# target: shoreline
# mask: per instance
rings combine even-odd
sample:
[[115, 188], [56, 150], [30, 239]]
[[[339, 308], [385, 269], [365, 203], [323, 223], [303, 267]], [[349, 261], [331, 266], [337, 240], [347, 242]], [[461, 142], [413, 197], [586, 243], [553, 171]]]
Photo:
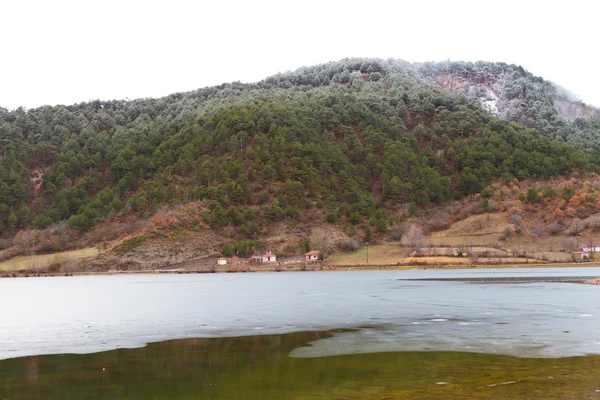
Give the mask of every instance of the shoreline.
[[[479, 265], [470, 264], [424, 265], [420, 264], [408, 265], [335, 265], [320, 264], [297, 266], [265, 265], [251, 266], [246, 264], [242, 265], [233, 264], [206, 268], [162, 268], [131, 270], [85, 271], [52, 272], [44, 271], [4, 271], [0, 273], [0, 278], [64, 277], [73, 276], [98, 276], [132, 274], [201, 274], [224, 273], [295, 272], [336, 271], [369, 271], [380, 270], [384, 271], [437, 270], [481, 270], [492, 269], [547, 268], [551, 269], [566, 268], [578, 268], [582, 269], [600, 267], [600, 262], [574, 263], [517, 263], [494, 265], [483, 264]], [[588, 280], [584, 283], [600, 285], [600, 278]]]
[[[48, 357], [72, 355], [81, 356], [124, 350], [133, 350], [146, 348], [152, 345], [193, 340], [226, 340], [259, 337], [277, 337], [287, 335], [314, 333], [323, 334], [322, 339], [333, 338], [337, 335], [347, 333], [357, 333], [364, 330], [381, 329], [376, 325], [359, 325], [352, 327], [335, 327], [315, 330], [309, 329], [288, 330], [281, 332], [267, 331], [244, 335], [232, 334], [217, 335], [179, 336], [148, 341], [141, 340], [135, 344], [121, 345], [114, 345], [88, 351], [45, 352], [41, 353], [12, 355], [7, 357], [0, 354], [0, 364], [5, 361], [35, 357]], [[447, 348], [449, 349], [415, 349], [380, 351], [376, 350], [365, 352], [349, 352], [341, 355], [392, 353], [457, 353], [477, 355], [485, 355], [528, 360], [554, 360], [580, 358], [600, 358], [600, 353], [570, 354], [555, 356], [528, 355], [506, 352], [483, 351], [473, 349], [469, 350], [465, 349], [459, 350]], [[321, 358], [330, 357], [330, 355], [303, 357], [294, 356], [293, 358]]]
[[[111, 383], [109, 395], [141, 387], [156, 398], [173, 399], [172, 384], [177, 386], [179, 395], [188, 398], [234, 398], [241, 392], [247, 393], [261, 384], [251, 398], [285, 398], [290, 395], [289, 388], [301, 388], [297, 398], [314, 398], [316, 393], [325, 393], [325, 398], [351, 398], [359, 386], [368, 388], [368, 398], [421, 398], [423, 393], [432, 394], [426, 398], [471, 398], [475, 392], [482, 398], [520, 398], [518, 394], [537, 393], [550, 398], [594, 398], [596, 378], [600, 367], [600, 355], [590, 354], [580, 356], [547, 358], [515, 356], [493, 353], [471, 352], [458, 349], [446, 350], [367, 352], [302, 357], [297, 351], [332, 337], [331, 331], [308, 331], [285, 334], [263, 335], [258, 341], [253, 336], [200, 339], [189, 338], [150, 342], [140, 348], [122, 348], [82, 355], [77, 353], [31, 356], [0, 360], [7, 371], [5, 382], [9, 398], [39, 398], [40, 388], [52, 393], [73, 393], [75, 398], [85, 398], [93, 384], [105, 391], [107, 381]], [[24, 364], [41, 378], [31, 385], [31, 375], [22, 374]], [[327, 387], [342, 388], [333, 395], [323, 391], [323, 377], [327, 377]], [[340, 382], [332, 371], [345, 371]], [[286, 376], [294, 379], [290, 385], [281, 383]], [[281, 388], [281, 392], [266, 391], [265, 387]], [[210, 365], [217, 362], [221, 369], [210, 369]], [[314, 372], [302, 377], [297, 371]], [[224, 387], [233, 387], [232, 392], [224, 393]], [[131, 373], [130, 366], [135, 365], [136, 369]], [[130, 363], [122, 363], [125, 356]], [[176, 357], [164, 356], [173, 353]]]
[[[35, 352], [58, 349], [62, 355], [67, 348], [93, 353], [108, 349], [94, 350], [97, 346], [126, 348], [170, 339], [251, 336], [288, 333], [309, 328], [320, 330], [362, 328], [367, 336], [371, 329], [382, 329], [381, 344], [389, 343], [384, 339], [394, 335], [408, 339], [401, 348], [411, 345], [432, 347], [436, 343], [457, 348], [485, 349], [488, 345], [487, 336], [490, 329], [499, 335], [501, 346], [493, 344], [494, 351], [528, 348], [528, 352], [518, 354], [561, 354], [575, 349], [570, 339], [588, 344], [577, 348], [598, 350], [593, 339], [594, 304], [600, 293], [590, 286], [548, 284], [492, 286], [461, 284], [427, 283], [422, 280], [434, 278], [495, 277], [499, 275], [535, 277], [557, 275], [588, 275], [588, 279], [599, 273], [597, 267], [592, 270], [572, 269], [518, 270], [428, 271], [398, 272], [290, 275], [264, 274], [260, 276], [140, 276], [133, 274], [111, 278], [65, 280], [7, 281], [4, 286], [7, 299], [13, 298], [21, 307], [8, 314], [8, 329], [14, 325], [16, 333], [24, 331], [19, 327], [42, 322], [48, 327], [23, 336], [22, 341], [10, 342], [14, 334], [4, 336], [14, 356], [19, 350]], [[64, 295], [62, 304], [70, 304], [69, 321], [58, 321], [52, 316], [41, 320], [35, 312], [56, 309], [53, 303], [25, 302], [28, 288], [33, 289], [40, 298], [49, 298], [59, 289]], [[424, 335], [434, 333], [442, 339], [423, 344], [418, 336], [403, 336], [405, 330]], [[545, 346], [526, 347], [537, 339], [542, 345], [551, 339], [556, 341], [556, 351], [544, 352]], [[554, 287], [574, 295], [565, 297], [565, 304], [553, 304], [556, 294]], [[534, 326], [551, 322], [547, 329], [557, 334], [550, 337]], [[170, 329], [156, 328], [154, 321], [173, 321]], [[141, 319], [138, 310], [155, 310], [156, 315]], [[85, 301], [80, 307], [82, 292], [99, 301]], [[398, 304], [408, 304], [405, 311], [398, 311]], [[521, 332], [531, 337], [522, 339]], [[540, 306], [539, 312], [531, 311]], [[513, 338], [520, 338], [515, 345]], [[413, 301], [406, 302], [408, 295]]]

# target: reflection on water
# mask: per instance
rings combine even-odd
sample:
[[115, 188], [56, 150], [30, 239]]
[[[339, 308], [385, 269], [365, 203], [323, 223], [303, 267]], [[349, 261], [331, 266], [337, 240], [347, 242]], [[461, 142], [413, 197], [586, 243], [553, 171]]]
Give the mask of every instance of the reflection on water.
[[[0, 304], [4, 305], [0, 319], [0, 359], [45, 354], [90, 353], [126, 347], [140, 347], [148, 343], [197, 337], [229, 337], [349, 328], [375, 324], [386, 328], [377, 332], [363, 332], [359, 335], [347, 335], [337, 341], [339, 354], [399, 351], [466, 351], [532, 357], [566, 357], [600, 353], [600, 289], [596, 286], [553, 282], [492, 285], [457, 282], [409, 281], [405, 279], [507, 276], [567, 276], [590, 274], [600, 276], [599, 268], [566, 269], [447, 271], [383, 271], [178, 275], [134, 275], [22, 279], [0, 279]], [[331, 341], [315, 355], [330, 355]]]
[[[592, 286], [547, 282], [522, 285], [486, 285], [461, 282], [406, 281], [411, 278], [533, 275], [531, 270], [493, 271], [389, 271], [281, 274], [218, 274], [198, 276], [122, 276], [0, 280], [0, 304], [4, 305], [0, 319], [0, 400], [59, 399], [322, 399], [513, 399], [548, 398], [561, 399], [600, 398], [600, 340], [600, 289]], [[564, 270], [539, 270], [539, 274], [562, 275], [600, 274], [600, 269]], [[347, 328], [344, 332], [326, 333], [333, 328]]]
[[326, 331], [279, 335], [205, 339], [187, 339], [156, 343], [140, 349], [124, 349], [92, 354], [37, 356], [0, 361], [0, 399], [20, 400], [39, 399], [243, 399], [504, 399], [567, 399], [596, 398], [595, 390], [600, 388], [600, 356], [554, 359], [530, 359], [496, 355], [452, 352], [409, 352], [364, 354], [311, 358], [295, 358], [288, 355], [295, 349], [330, 336]]

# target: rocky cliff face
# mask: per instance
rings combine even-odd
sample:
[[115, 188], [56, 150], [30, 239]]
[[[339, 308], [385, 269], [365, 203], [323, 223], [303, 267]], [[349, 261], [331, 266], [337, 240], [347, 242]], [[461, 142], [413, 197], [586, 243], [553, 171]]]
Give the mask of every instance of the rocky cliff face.
[[432, 82], [443, 89], [459, 93], [473, 101], [477, 102], [485, 109], [500, 118], [522, 123], [529, 127], [535, 128], [542, 131], [545, 124], [542, 120], [550, 120], [553, 114], [567, 121], [571, 122], [579, 118], [595, 118], [600, 117], [600, 109], [584, 104], [571, 93], [561, 87], [546, 81], [528, 76], [510, 75], [505, 73], [489, 74], [484, 76], [470, 73], [450, 73], [445, 71], [434, 75]]
[[555, 102], [555, 108], [558, 113], [562, 118], [566, 120], [571, 121], [577, 118], [583, 118], [600, 117], [600, 110], [596, 109], [585, 104], [581, 102], [573, 101], [565, 99], [557, 99]]
[[443, 89], [454, 91], [462, 94], [470, 99], [478, 102], [482, 107], [496, 116], [501, 117], [500, 111], [498, 107], [498, 103], [501, 95], [501, 86], [497, 79], [488, 78], [484, 79], [468, 76], [459, 76], [447, 73], [441, 73], [436, 76], [436, 84]]

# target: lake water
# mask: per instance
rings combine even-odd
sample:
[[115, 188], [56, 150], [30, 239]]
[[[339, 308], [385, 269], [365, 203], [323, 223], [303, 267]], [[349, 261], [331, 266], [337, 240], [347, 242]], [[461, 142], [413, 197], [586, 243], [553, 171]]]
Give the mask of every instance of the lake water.
[[412, 279], [520, 276], [600, 276], [600, 268], [564, 268], [560, 269], [533, 269], [319, 272], [185, 275], [133, 275], [7, 279], [0, 280], [0, 359], [0, 399], [72, 399], [293, 398], [529, 398], [532, 393], [544, 394], [538, 398], [599, 398], [600, 357], [583, 355], [600, 355], [600, 287], [554, 282], [499, 284], [441, 281], [417, 281]]

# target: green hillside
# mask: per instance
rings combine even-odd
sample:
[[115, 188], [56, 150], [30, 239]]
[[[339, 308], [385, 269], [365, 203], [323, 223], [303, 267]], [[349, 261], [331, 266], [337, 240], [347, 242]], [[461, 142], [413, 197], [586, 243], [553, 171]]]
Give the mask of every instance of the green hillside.
[[[255, 238], [263, 224], [284, 219], [302, 220], [308, 209], [319, 208], [325, 221], [367, 225], [384, 232], [390, 220], [389, 210], [401, 204], [428, 206], [482, 191], [494, 178], [544, 178], [570, 174], [573, 170], [590, 171], [598, 170], [599, 119], [577, 119], [570, 124], [549, 109], [553, 86], [517, 67], [500, 64], [471, 64], [464, 77], [482, 69], [504, 81], [503, 94], [517, 84], [510, 102], [523, 104], [513, 119], [525, 125], [500, 119], [460, 92], [445, 91], [432, 84], [433, 76], [455, 64], [409, 64], [401, 61], [357, 59], [337, 62], [273, 76], [255, 84], [233, 83], [160, 98], [129, 101], [96, 101], [68, 106], [42, 107], [35, 109], [0, 110], [0, 228], [5, 239], [28, 227], [42, 229], [64, 220], [75, 230], [84, 231], [105, 220], [148, 216], [161, 207], [201, 200], [207, 205], [204, 221], [214, 228], [233, 227], [240, 238]], [[500, 106], [501, 114], [512, 108]]]

